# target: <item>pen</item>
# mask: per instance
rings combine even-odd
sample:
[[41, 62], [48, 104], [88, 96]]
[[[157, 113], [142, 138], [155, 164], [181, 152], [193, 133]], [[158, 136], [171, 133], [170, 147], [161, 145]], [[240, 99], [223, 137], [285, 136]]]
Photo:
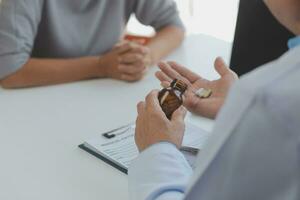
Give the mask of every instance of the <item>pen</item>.
[[[103, 136], [104, 137], [108, 139], [111, 139], [129, 130], [134, 123], [130, 123], [130, 124], [125, 125], [107, 132], [106, 132], [102, 134]], [[124, 129], [126, 129], [121, 132], [115, 133], [118, 131]]]
[[199, 149], [191, 147], [183, 146], [179, 149], [182, 151], [194, 154], [195, 155], [197, 155], [199, 153]]

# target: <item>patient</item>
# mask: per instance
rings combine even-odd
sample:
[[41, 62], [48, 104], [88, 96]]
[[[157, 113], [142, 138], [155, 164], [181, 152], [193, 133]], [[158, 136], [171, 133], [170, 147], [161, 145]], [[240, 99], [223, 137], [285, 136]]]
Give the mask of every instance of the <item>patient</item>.
[[[109, 78], [127, 81], [136, 81], [142, 79], [149, 67], [180, 45], [184, 37], [184, 27], [178, 15], [176, 4], [171, 0], [129, 0], [119, 1], [103, 0], [99, 1], [91, 0], [53, 0], [49, 1], [43, 0], [29, 0], [25, 1], [13, 0], [3, 0], [0, 10], [0, 80], [3, 88], [18, 88], [56, 84], [94, 78]], [[122, 41], [127, 21], [133, 13], [142, 24], [152, 26], [156, 31], [154, 38], [145, 46], [134, 42]]]

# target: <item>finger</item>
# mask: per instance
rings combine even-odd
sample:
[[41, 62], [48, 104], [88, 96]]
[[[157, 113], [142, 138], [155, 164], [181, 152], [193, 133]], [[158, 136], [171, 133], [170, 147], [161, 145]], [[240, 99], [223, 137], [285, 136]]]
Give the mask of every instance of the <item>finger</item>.
[[125, 74], [132, 75], [143, 72], [146, 68], [145, 66], [141, 65], [137, 66], [135, 65], [131, 65], [121, 64], [123, 65], [119, 65], [118, 70], [119, 68], [119, 71]]
[[144, 74], [142, 73], [137, 74], [132, 75], [126, 74], [122, 74], [120, 78], [122, 80], [130, 82], [133, 82], [141, 80], [144, 76]]
[[140, 45], [136, 45], [138, 46], [133, 47], [130, 52], [131, 53], [135, 53], [145, 55], [149, 53], [150, 51], [151, 50], [147, 47]]
[[169, 64], [161, 62], [162, 63], [158, 63], [160, 64], [158, 65], [162, 72], [164, 72], [169, 78], [173, 80], [176, 79], [180, 80], [184, 82], [189, 86], [191, 86], [191, 82], [184, 77], [182, 76], [177, 72], [173, 69], [171, 67]]
[[160, 115], [161, 115], [165, 116], [162, 110], [158, 100], [158, 95], [159, 91], [158, 90], [154, 90], [152, 91], [147, 95], [146, 99], [145, 103], [146, 101], [146, 110], [157, 113]]
[[184, 106], [191, 112], [201, 116], [210, 118], [214, 118], [217, 112], [214, 109], [215, 106], [217, 110], [218, 101], [217, 103], [215, 100], [209, 99], [201, 99], [194, 95], [190, 94], [189, 95], [184, 101]]
[[126, 40], [124, 40], [120, 42], [115, 45], [114, 48], [120, 47], [124, 45], [128, 45], [130, 47], [130, 51], [133, 52], [142, 53], [140, 54], [145, 54], [149, 52], [150, 50], [149, 48], [138, 43]]
[[114, 45], [114, 49], [115, 49], [122, 46], [123, 45], [127, 43], [128, 43], [130, 42], [126, 40], [122, 40], [120, 41]]
[[203, 100], [199, 98], [196, 97], [196, 96], [191, 93], [189, 93], [188, 95], [187, 93], [187, 97], [184, 101], [183, 104], [187, 109], [193, 113], [199, 113], [203, 114], [203, 109], [202, 102]]
[[119, 45], [117, 44], [115, 48], [115, 50], [118, 52], [116, 53], [122, 54], [129, 51], [133, 48], [134, 48], [135, 45], [131, 42], [127, 41], [125, 41], [119, 44]]
[[164, 88], [166, 88], [170, 87], [171, 82], [166, 81], [162, 81], [164, 82], [161, 82], [161, 86]]
[[161, 71], [166, 75], [172, 80], [180, 77], [180, 74], [173, 70], [167, 63], [162, 62], [161, 61], [158, 65]]
[[173, 114], [171, 120], [172, 122], [179, 123], [184, 123], [184, 120], [187, 113], [187, 110], [182, 106], [176, 110]]
[[126, 64], [130, 64], [140, 61], [142, 61], [144, 57], [143, 55], [135, 53], [127, 53], [120, 56], [120, 62]]
[[155, 73], [156, 78], [160, 80], [161, 82], [165, 82], [165, 81], [169, 82], [173, 82], [171, 81], [173, 80], [164, 73], [165, 72], [159, 71]]
[[160, 85], [164, 88], [165, 88], [169, 87], [172, 81], [172, 79], [171, 79], [164, 73], [160, 71], [159, 71], [155, 73], [155, 75], [157, 78], [158, 79], [162, 82], [161, 83]]
[[145, 109], [145, 102], [139, 102], [137, 105], [137, 109], [138, 115], [144, 114], [143, 113]]
[[147, 72], [149, 68], [144, 66], [137, 66], [139, 67], [132, 65], [125, 65], [125, 67], [123, 66], [122, 72], [120, 71], [123, 75], [125, 75], [133, 77], [143, 77]]
[[154, 104], [158, 104], [159, 106], [158, 98], [159, 90], [152, 90], [146, 97], [145, 99], [146, 105], [150, 103]]
[[201, 78], [201, 77], [187, 68], [183, 66], [178, 64], [175, 62], [168, 62], [169, 65], [182, 76], [189, 80], [192, 83], [196, 81], [200, 78]]
[[215, 64], [215, 68], [219, 75], [222, 77], [228, 74], [229, 73], [231, 73], [231, 71], [227, 65], [226, 65], [224, 61], [221, 57], [217, 57], [219, 58], [216, 58], [215, 62], [214, 66]]

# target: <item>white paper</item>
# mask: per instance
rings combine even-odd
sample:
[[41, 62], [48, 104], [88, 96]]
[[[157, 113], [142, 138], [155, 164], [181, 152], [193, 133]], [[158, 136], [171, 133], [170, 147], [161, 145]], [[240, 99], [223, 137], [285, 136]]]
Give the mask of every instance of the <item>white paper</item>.
[[[134, 141], [135, 125], [130, 125], [125, 127], [124, 127], [115, 131], [110, 133], [116, 135], [114, 138], [108, 139], [101, 134], [99, 136], [85, 142], [84, 145], [88, 148], [115, 163], [127, 169], [132, 161], [137, 157], [139, 153]], [[186, 123], [186, 127], [185, 134], [183, 142], [183, 146], [191, 147], [199, 149], [203, 148], [209, 136], [209, 133], [190, 123]], [[183, 153], [192, 167], [194, 167], [194, 163], [196, 155], [193, 155], [187, 152], [183, 152]]]

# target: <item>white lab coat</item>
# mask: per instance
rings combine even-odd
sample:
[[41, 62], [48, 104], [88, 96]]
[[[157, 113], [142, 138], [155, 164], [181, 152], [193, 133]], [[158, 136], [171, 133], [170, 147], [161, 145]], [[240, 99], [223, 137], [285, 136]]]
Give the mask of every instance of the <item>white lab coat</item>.
[[280, 58], [258, 69], [243, 77], [233, 87], [226, 102], [217, 119], [215, 128], [206, 148], [199, 154], [196, 170], [192, 173], [184, 158], [175, 146], [165, 143], [154, 145], [145, 151], [134, 161], [129, 170], [129, 189], [131, 199], [165, 200], [169, 199], [204, 200], [283, 200], [300, 200], [300, 194], [300, 71], [300, 47], [291, 50]]

